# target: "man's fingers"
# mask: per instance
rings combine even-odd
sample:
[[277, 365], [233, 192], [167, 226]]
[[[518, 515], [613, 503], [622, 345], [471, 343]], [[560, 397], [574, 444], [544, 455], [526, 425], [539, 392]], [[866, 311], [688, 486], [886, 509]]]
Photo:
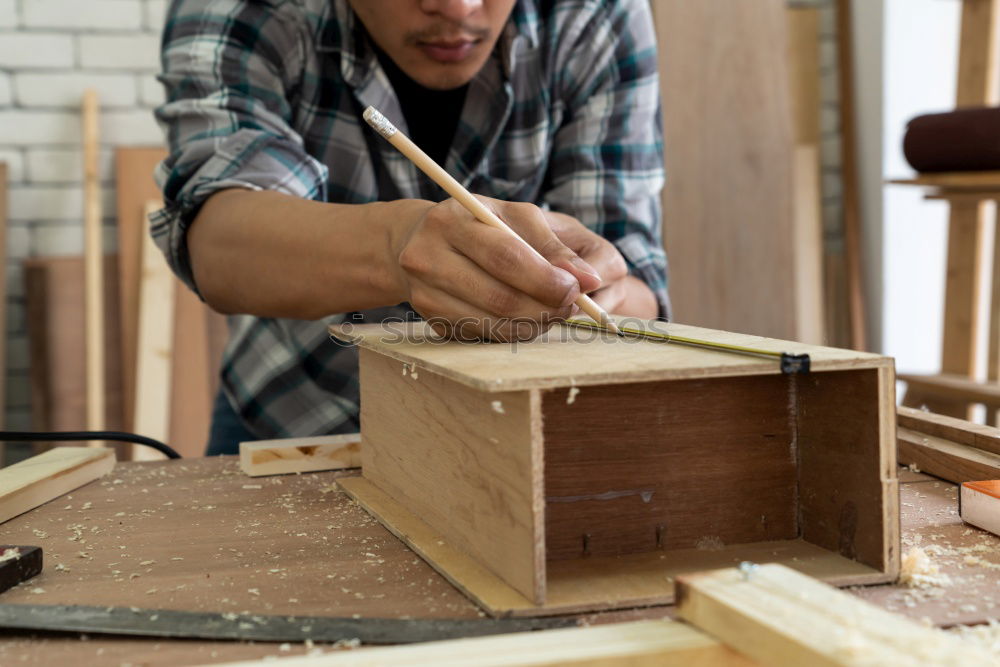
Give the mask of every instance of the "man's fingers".
[[450, 239], [456, 251], [470, 260], [482, 271], [501, 283], [523, 293], [547, 308], [565, 308], [575, 301], [581, 291], [580, 284], [573, 272], [561, 267], [554, 266], [544, 258], [536, 255], [520, 241], [505, 232], [483, 225], [474, 226], [470, 224], [459, 226]]
[[569, 247], [554, 233], [544, 212], [535, 205], [523, 203], [497, 202], [491, 199], [490, 204], [496, 204], [495, 211], [521, 238], [537, 250], [550, 264], [566, 271], [574, 277], [584, 293], [597, 289], [601, 286], [603, 279], [599, 272], [577, 253], [574, 248]]
[[498, 317], [482, 310], [473, 304], [465, 301], [448, 292], [424, 285], [414, 292], [411, 304], [428, 322], [437, 333], [463, 340], [491, 340], [503, 342], [532, 340], [552, 326], [556, 320], [545, 316], [538, 318], [518, 318]]
[[[512, 284], [494, 276], [471, 259], [453, 250], [449, 250], [447, 255], [437, 260], [433, 271], [428, 271], [419, 278], [426, 285], [446, 293], [495, 317], [515, 319], [564, 319], [572, 314], [574, 302], [579, 293], [576, 283], [571, 277], [549, 266], [545, 270], [561, 274], [562, 287], [548, 290], [554, 298], [561, 299], [555, 304], [538, 301], [518, 284]], [[511, 265], [510, 272], [516, 279], [514, 283], [524, 282], [524, 267], [519, 274], [516, 267]], [[544, 291], [529, 283], [527, 287], [535, 287], [535, 292]]]

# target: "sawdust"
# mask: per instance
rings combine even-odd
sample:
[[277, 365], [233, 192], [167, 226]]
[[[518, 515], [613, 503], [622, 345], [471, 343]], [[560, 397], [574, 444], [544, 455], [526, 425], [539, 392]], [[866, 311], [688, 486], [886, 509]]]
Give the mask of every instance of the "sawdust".
[[695, 545], [696, 549], [707, 551], [717, 551], [723, 549], [725, 545], [719, 536], [704, 536], [697, 541]]
[[960, 625], [955, 626], [946, 630], [948, 632], [959, 636], [965, 641], [983, 648], [1000, 656], [1000, 622], [996, 619], [989, 619], [986, 623], [972, 626]]
[[495, 400], [491, 402], [491, 407], [493, 411], [499, 414], [505, 414], [505, 410], [503, 405], [500, 400]]
[[16, 546], [11, 548], [7, 548], [3, 550], [2, 554], [0, 554], [0, 562], [2, 562], [15, 559], [20, 557], [20, 550]]
[[940, 568], [924, 548], [917, 547], [909, 550], [903, 555], [900, 572], [900, 583], [911, 588], [926, 588], [950, 586], [953, 582], [949, 576], [940, 573]]

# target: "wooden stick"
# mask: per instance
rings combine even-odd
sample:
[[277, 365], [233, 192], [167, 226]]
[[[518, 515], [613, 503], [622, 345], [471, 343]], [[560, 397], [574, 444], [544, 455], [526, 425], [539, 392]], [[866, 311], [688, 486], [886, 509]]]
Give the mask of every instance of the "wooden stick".
[[898, 406], [897, 411], [897, 423], [899, 427], [906, 428], [916, 432], [941, 438], [963, 445], [1000, 455], [1000, 428], [978, 424], [952, 417], [903, 406]]
[[915, 465], [922, 471], [951, 482], [959, 484], [969, 481], [986, 480], [1000, 478], [1000, 455], [939, 437], [904, 428], [897, 428], [897, 450], [899, 463]]
[[[86, 426], [88, 430], [103, 430], [105, 423], [105, 388], [103, 274], [102, 221], [101, 197], [99, 181], [99, 153], [98, 102], [96, 91], [89, 89], [84, 92], [82, 112], [83, 120], [84, 186], [85, 306], [87, 401]], [[90, 446], [101, 446], [100, 442], [93, 442]]]
[[858, 350], [867, 350], [867, 325], [863, 270], [862, 266], [860, 192], [857, 153], [857, 133], [855, 115], [852, 9], [852, 0], [836, 0], [837, 23], [841, 138], [843, 198], [844, 249], [847, 272], [847, 279], [851, 332], [851, 348]]
[[242, 442], [239, 447], [241, 469], [247, 476], [254, 477], [283, 474], [292, 474], [361, 467], [360, 443], [362, 436], [358, 433], [348, 434]]
[[927, 628], [899, 614], [892, 613], [779, 564], [769, 564], [756, 567], [749, 564], [741, 570], [731, 568], [677, 577], [678, 616], [695, 627], [763, 665], [896, 665], [995, 664], [995, 659], [989, 652], [935, 628]]
[[98, 449], [79, 447], [58, 447], [42, 454], [0, 470], [0, 523], [30, 510], [96, 479], [110, 471], [116, 463], [113, 450], [104, 448]]
[[[296, 658], [291, 661], [296, 667], [373, 667], [377, 665], [406, 665], [410, 667], [463, 667], [467, 665], [482, 667], [538, 667], [556, 665], [568, 667], [689, 667], [695, 665], [721, 667], [750, 667], [757, 664], [709, 636], [683, 623], [662, 619], [562, 629], [374, 648], [357, 651], [337, 651], [323, 655]], [[254, 661], [226, 663], [226, 667], [248, 667], [262, 663]]]
[[[542, 255], [522, 238], [496, 215], [401, 132], [383, 115], [373, 107], [369, 106], [362, 115], [366, 122], [452, 197], [462, 205], [480, 221], [497, 229], [504, 231], [520, 241], [533, 253], [538, 257], [544, 259]], [[611, 332], [621, 335], [618, 328], [605, 311], [586, 294], [580, 294], [576, 301], [580, 309]]]

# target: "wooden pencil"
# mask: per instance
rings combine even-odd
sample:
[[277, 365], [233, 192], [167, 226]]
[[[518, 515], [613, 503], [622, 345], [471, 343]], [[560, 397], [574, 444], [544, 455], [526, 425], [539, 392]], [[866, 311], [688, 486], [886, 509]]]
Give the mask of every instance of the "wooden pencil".
[[[362, 114], [366, 122], [452, 197], [464, 207], [478, 220], [497, 229], [504, 231], [520, 241], [534, 254], [544, 260], [543, 256], [457, 181], [398, 129], [382, 114], [370, 105]], [[610, 332], [621, 335], [620, 331], [607, 312], [587, 295], [581, 293], [576, 302], [579, 308]]]

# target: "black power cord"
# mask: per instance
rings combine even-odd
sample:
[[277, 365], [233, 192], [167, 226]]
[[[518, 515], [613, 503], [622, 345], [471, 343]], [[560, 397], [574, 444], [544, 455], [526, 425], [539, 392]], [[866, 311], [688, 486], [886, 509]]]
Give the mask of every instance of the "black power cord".
[[114, 431], [83, 431], [59, 432], [8, 431], [0, 431], [0, 440], [9, 442], [18, 441], [111, 441], [124, 442], [148, 446], [166, 455], [168, 459], [178, 459], [182, 458], [178, 452], [166, 444], [157, 440], [136, 434]]

